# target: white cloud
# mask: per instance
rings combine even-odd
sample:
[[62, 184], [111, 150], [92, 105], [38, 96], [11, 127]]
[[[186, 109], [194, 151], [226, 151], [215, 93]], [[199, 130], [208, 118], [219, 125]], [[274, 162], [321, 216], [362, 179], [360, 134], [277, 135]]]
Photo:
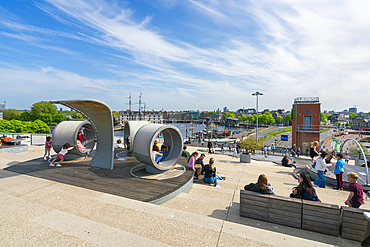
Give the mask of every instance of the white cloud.
[[[19, 30], [18, 39], [26, 32], [48, 36], [67, 37], [116, 49], [105, 54], [115, 58], [120, 57], [138, 66], [134, 68], [107, 66], [102, 68], [118, 77], [122, 81], [88, 79], [61, 73], [74, 82], [81, 80], [87, 88], [90, 82], [99, 83], [112, 88], [108, 81], [116, 85], [127, 85], [125, 80], [133, 80], [138, 87], [154, 89], [153, 84], [164, 89], [151, 95], [160, 95], [172, 100], [171, 105], [175, 108], [181, 108], [185, 101], [192, 108], [210, 109], [216, 106], [228, 105], [232, 109], [243, 106], [250, 107], [254, 106], [254, 100], [249, 93], [257, 90], [265, 93], [261, 100], [261, 108], [289, 108], [295, 96], [320, 96], [324, 108], [345, 108], [355, 103], [362, 105], [367, 111], [366, 92], [370, 90], [369, 75], [370, 53], [368, 28], [370, 24], [370, 1], [359, 1], [354, 4], [348, 0], [339, 2], [333, 0], [312, 2], [291, 0], [279, 1], [190, 0], [185, 4], [193, 11], [198, 11], [203, 17], [216, 24], [218, 28], [208, 30], [211, 37], [213, 32], [224, 34], [224, 38], [208, 45], [200, 45], [196, 38], [191, 43], [171, 38], [161, 33], [161, 27], [154, 26], [152, 22], [156, 15], [149, 15], [141, 20], [136, 20], [135, 11], [117, 2], [114, 6], [99, 0], [85, 1], [49, 0], [50, 5], [46, 4], [40, 8], [50, 15], [68, 25], [83, 27], [73, 34], [5, 21], [1, 24], [12, 30]], [[62, 78], [54, 69], [48, 72], [57, 78]], [[167, 1], [171, 9], [177, 1]], [[204, 99], [195, 103], [186, 100]], [[42, 44], [51, 48], [56, 46]], [[170, 93], [178, 94], [174, 98]], [[66, 49], [65, 53], [72, 52]]]

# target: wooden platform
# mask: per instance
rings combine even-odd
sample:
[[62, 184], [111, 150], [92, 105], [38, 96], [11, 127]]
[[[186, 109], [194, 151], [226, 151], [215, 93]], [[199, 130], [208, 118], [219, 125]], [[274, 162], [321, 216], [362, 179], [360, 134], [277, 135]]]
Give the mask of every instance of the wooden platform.
[[[62, 167], [49, 167], [49, 162], [41, 158], [28, 161], [5, 168], [4, 170], [28, 175], [84, 188], [111, 194], [128, 198], [146, 202], [152, 202], [169, 195], [185, 186], [188, 182], [192, 180], [193, 175], [193, 171], [187, 170], [179, 177], [163, 180], [148, 180], [133, 177], [130, 173], [131, 168], [140, 164], [134, 157], [126, 157], [126, 160], [118, 160], [115, 155], [114, 166], [114, 170], [100, 169], [86, 166], [89, 162], [90, 158], [85, 158], [81, 160], [69, 161], [62, 162]], [[182, 157], [178, 163], [187, 167], [187, 160]], [[116, 150], [115, 153], [123, 151], [121, 150]]]

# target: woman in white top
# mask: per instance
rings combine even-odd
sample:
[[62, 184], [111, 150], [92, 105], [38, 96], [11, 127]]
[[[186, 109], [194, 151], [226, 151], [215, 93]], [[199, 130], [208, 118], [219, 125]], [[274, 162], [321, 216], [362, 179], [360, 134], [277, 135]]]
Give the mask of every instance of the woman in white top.
[[325, 188], [326, 186], [326, 181], [324, 173], [325, 173], [326, 167], [332, 166], [332, 164], [326, 164], [325, 159], [328, 155], [326, 152], [322, 152], [318, 158], [316, 160], [316, 164], [315, 168], [318, 172], [319, 178], [314, 181], [314, 185], [319, 186], [317, 187]]

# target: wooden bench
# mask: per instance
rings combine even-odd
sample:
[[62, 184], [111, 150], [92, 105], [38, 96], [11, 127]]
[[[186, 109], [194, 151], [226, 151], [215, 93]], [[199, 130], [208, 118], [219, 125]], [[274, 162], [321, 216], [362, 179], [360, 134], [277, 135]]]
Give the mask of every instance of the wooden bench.
[[340, 213], [341, 211], [339, 206], [330, 204], [311, 201], [306, 200], [302, 200], [303, 205], [302, 218], [302, 229], [321, 233], [335, 236], [339, 236]]
[[370, 212], [370, 211], [355, 208], [347, 207], [342, 207], [342, 235], [340, 235], [344, 238], [358, 241], [362, 241], [366, 228], [367, 223], [368, 221], [363, 214], [365, 212]]
[[265, 221], [269, 221], [269, 203], [270, 195], [264, 194], [259, 193], [245, 190], [241, 190], [240, 193], [240, 216], [242, 216], [259, 220]]
[[257, 193], [251, 191], [241, 190], [240, 195], [240, 215], [246, 217], [269, 222], [293, 227], [297, 228], [301, 228], [301, 223], [302, 203], [300, 199], [291, 198], [272, 195]]
[[269, 222], [275, 223], [277, 224], [284, 225], [296, 228], [301, 228], [302, 207], [302, 203], [301, 199], [292, 198], [273, 195], [271, 195], [269, 201]]

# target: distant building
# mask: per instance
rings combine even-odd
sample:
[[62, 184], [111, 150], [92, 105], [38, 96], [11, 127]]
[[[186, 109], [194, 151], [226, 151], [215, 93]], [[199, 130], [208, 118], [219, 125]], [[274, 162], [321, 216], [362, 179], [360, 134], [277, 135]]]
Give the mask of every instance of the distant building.
[[270, 109], [264, 109], [262, 112], [263, 114], [267, 112], [270, 112]]
[[351, 124], [351, 128], [353, 129], [360, 130], [370, 130], [370, 121], [367, 119], [354, 119]]
[[341, 112], [343, 113], [348, 113], [348, 109], [347, 111], [346, 109]]
[[225, 126], [229, 127], [234, 126], [239, 126], [239, 124], [240, 120], [236, 118], [228, 117], [226, 118], [225, 119]]
[[349, 107], [349, 112], [357, 114], [357, 108], [355, 107], [351, 107], [350, 109]]
[[320, 141], [320, 131], [321, 133], [320, 124], [320, 112], [321, 105], [319, 101], [319, 97], [299, 97], [294, 99], [294, 103], [292, 109], [292, 113], [291, 117], [292, 121], [292, 144], [296, 144], [297, 147], [301, 148], [302, 152], [308, 148], [310, 148], [311, 142], [316, 141]]
[[5, 110], [6, 108], [6, 103], [4, 100], [2, 105], [1, 103], [0, 106], [0, 110]]
[[127, 121], [148, 121], [151, 123], [162, 124], [163, 122], [163, 112], [159, 111], [148, 111], [139, 113], [139, 111], [131, 111], [131, 113], [128, 111], [121, 111], [120, 114], [120, 124], [123, 125]]
[[223, 112], [229, 112], [229, 110], [226, 106], [223, 108]]

